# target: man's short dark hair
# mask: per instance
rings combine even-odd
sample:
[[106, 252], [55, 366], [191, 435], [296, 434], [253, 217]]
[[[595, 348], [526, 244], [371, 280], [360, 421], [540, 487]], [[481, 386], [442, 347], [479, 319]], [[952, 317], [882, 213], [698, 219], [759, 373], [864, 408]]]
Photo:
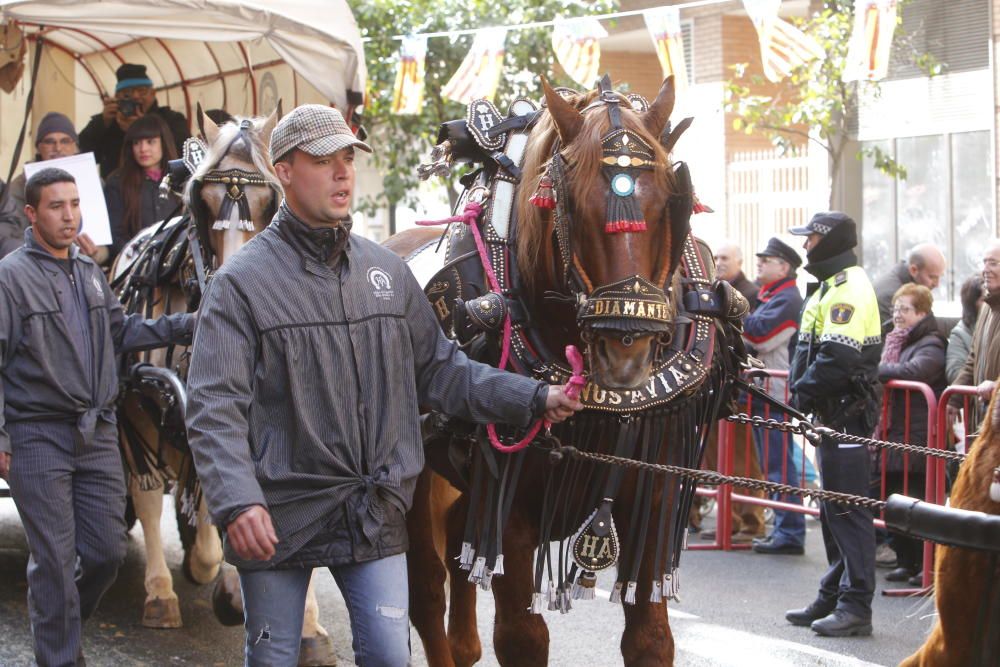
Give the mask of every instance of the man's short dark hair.
[[40, 201], [41, 192], [44, 187], [58, 183], [76, 183], [75, 179], [72, 174], [59, 168], [49, 167], [41, 170], [37, 172], [27, 181], [25, 189], [25, 203], [36, 209]]

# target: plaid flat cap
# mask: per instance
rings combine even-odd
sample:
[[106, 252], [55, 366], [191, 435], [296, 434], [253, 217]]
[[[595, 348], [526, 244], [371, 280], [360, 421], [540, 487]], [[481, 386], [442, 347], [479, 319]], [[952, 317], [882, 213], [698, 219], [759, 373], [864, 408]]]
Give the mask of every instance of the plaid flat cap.
[[269, 151], [272, 164], [291, 150], [297, 148], [313, 156], [329, 155], [350, 146], [355, 146], [367, 152], [372, 153], [371, 147], [355, 136], [339, 110], [319, 104], [308, 104], [297, 107], [279, 121], [271, 135]]

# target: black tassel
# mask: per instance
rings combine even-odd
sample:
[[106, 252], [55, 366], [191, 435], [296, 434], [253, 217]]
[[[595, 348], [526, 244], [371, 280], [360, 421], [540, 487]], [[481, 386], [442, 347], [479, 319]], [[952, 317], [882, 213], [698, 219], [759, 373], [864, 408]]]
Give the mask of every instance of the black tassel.
[[641, 210], [633, 194], [623, 196], [616, 194], [612, 188], [608, 193], [605, 233], [641, 232], [646, 230], [646, 224]]

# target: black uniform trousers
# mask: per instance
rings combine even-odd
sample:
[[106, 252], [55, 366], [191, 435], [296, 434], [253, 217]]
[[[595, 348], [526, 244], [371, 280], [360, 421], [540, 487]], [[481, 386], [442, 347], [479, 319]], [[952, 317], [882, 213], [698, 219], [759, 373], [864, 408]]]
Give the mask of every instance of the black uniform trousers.
[[27, 569], [28, 603], [36, 660], [41, 667], [58, 667], [84, 665], [81, 644], [82, 623], [94, 612], [100, 599], [114, 581], [126, 551], [125, 484], [116, 426], [99, 420], [92, 435], [88, 433], [86, 440], [73, 422], [24, 422], [8, 423], [12, 449], [9, 485], [24, 528], [30, 552]]
[[[869, 620], [872, 614], [871, 607], [875, 589], [875, 534], [871, 510], [823, 501], [820, 508], [820, 519], [829, 568], [820, 581], [819, 600], [825, 604], [835, 603], [836, 607]], [[823, 489], [867, 497], [869, 488], [870, 458], [867, 446], [839, 442], [832, 438], [823, 438], [818, 453]], [[859, 419], [851, 419], [843, 430], [851, 435], [868, 436]]]

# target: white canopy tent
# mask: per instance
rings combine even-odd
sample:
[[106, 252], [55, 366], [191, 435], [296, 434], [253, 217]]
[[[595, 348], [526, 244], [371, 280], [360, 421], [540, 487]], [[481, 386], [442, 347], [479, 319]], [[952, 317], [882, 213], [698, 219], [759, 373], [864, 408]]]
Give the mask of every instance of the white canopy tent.
[[[58, 109], [82, 122], [87, 114], [100, 111], [100, 96], [114, 90], [114, 70], [123, 62], [145, 63], [157, 89], [161, 104], [167, 104], [191, 117], [195, 102], [241, 114], [269, 113], [261, 105], [283, 97], [286, 109], [301, 101], [330, 102], [347, 113], [362, 104], [366, 75], [362, 43], [357, 25], [345, 0], [144, 0], [140, 1], [48, 0], [0, 0], [2, 20], [15, 22], [33, 42], [40, 37], [48, 48], [42, 64], [56, 69], [51, 81], [67, 83], [76, 94], [72, 109]], [[30, 78], [30, 47], [24, 77]], [[47, 95], [40, 78], [38, 94]], [[65, 67], [70, 57], [76, 66]]]

